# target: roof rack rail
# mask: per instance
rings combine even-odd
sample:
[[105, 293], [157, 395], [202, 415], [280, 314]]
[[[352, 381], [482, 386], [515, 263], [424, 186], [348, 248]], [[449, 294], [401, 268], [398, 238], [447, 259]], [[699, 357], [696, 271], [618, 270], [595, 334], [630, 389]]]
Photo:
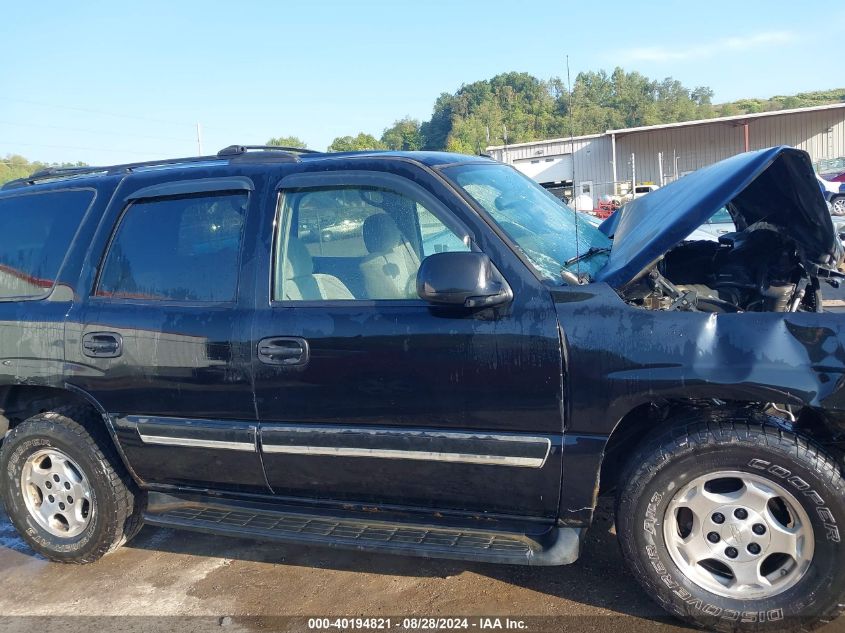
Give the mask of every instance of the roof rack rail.
[[128, 173], [140, 168], [172, 165], [188, 163], [219, 161], [221, 157], [205, 155], [207, 156], [198, 156], [147, 161], [128, 163], [109, 166], [61, 167], [48, 167], [37, 171], [26, 177], [10, 181], [1, 186], [0, 189], [10, 189], [35, 184], [40, 181], [58, 178], [89, 174], [101, 173], [109, 175]]
[[231, 145], [221, 150], [215, 155], [196, 156], [188, 157], [137, 162], [106, 166], [62, 167], [48, 167], [37, 171], [26, 177], [10, 181], [0, 186], [0, 189], [10, 189], [33, 185], [40, 181], [80, 175], [101, 173], [108, 175], [128, 173], [140, 168], [165, 166], [201, 162], [218, 161], [222, 159], [231, 158], [247, 154], [249, 150], [279, 151], [280, 156], [285, 155], [292, 160], [298, 160], [295, 155], [299, 153], [321, 153], [313, 150], [298, 148], [275, 146]]
[[39, 179], [60, 176], [90, 173], [98, 171], [104, 171], [108, 169], [107, 167], [84, 166], [77, 166], [75, 167], [47, 167], [36, 171], [26, 178], [21, 180]]
[[314, 150], [289, 146], [263, 145], [230, 145], [220, 150], [217, 154], [218, 158], [241, 155], [246, 153], [250, 150], [271, 151], [280, 151], [292, 153], [301, 153], [316, 154], [321, 152]]

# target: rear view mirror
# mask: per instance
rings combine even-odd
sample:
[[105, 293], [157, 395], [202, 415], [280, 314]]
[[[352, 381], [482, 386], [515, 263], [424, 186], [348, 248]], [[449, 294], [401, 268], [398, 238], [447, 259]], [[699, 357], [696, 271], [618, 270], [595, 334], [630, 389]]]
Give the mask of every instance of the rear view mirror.
[[424, 259], [417, 273], [417, 292], [420, 297], [432, 304], [460, 306], [467, 308], [483, 308], [496, 306], [509, 302], [513, 296], [510, 287], [485, 254], [472, 252], [445, 252], [432, 255]]

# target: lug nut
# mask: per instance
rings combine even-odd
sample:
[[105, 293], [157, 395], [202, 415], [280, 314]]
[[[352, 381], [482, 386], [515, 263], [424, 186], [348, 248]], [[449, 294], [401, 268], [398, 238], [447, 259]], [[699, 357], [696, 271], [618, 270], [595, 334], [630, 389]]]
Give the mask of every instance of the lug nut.
[[724, 515], [721, 513], [717, 512], [712, 515], [712, 521], [717, 524], [721, 524], [724, 523], [725, 519]]
[[747, 547], [748, 552], [752, 554], [753, 555], [757, 555], [761, 552], [761, 548], [759, 544], [751, 542]]
[[714, 532], [710, 532], [707, 536], [707, 540], [712, 543], [718, 543], [720, 540], [720, 536], [718, 533]]
[[732, 559], [737, 557], [738, 555], [738, 550], [733, 547], [729, 547], [725, 549], [725, 554], [727, 557]]
[[52, 483], [50, 481], [46, 481], [45, 483], [45, 487], [49, 489], [53, 488], [52, 487]]
[[747, 518], [748, 516], [748, 512], [743, 508], [737, 508], [734, 512], [734, 516], [738, 519], [743, 520]]
[[55, 499], [53, 495], [49, 495], [48, 498], [49, 502], [52, 503], [56, 500]]
[[757, 535], [761, 535], [765, 534], [766, 530], [765, 526], [761, 524], [754, 524], [752, 528], [752, 531]]
[[56, 482], [59, 482], [60, 480], [59, 476], [54, 474], [53, 476], [53, 480]]
[[59, 502], [59, 506], [60, 510], [64, 511], [66, 507], [64, 503], [63, 502]]

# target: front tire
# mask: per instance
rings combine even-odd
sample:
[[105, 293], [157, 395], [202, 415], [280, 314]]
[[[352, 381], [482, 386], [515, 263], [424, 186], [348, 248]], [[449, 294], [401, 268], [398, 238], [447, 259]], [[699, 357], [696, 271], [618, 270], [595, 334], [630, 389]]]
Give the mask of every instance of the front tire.
[[710, 630], [767, 632], [807, 630], [836, 618], [845, 606], [845, 550], [841, 540], [841, 527], [845, 522], [845, 482], [836, 463], [807, 440], [767, 424], [752, 424], [739, 420], [722, 420], [677, 427], [654, 439], [632, 457], [617, 504], [617, 532], [624, 557], [646, 591], [673, 615]]
[[53, 561], [79, 564], [92, 562], [113, 551], [136, 534], [142, 525], [143, 494], [128, 476], [100, 419], [83, 408], [68, 408], [33, 416], [17, 426], [8, 434], [0, 448], [0, 489], [9, 518], [17, 530], [34, 550]]

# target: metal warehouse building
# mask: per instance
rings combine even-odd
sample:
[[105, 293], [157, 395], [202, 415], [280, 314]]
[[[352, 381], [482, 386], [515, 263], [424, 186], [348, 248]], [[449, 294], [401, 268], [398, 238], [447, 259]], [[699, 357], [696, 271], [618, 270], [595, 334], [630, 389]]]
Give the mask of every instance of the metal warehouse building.
[[547, 187], [559, 190], [569, 196], [588, 195], [596, 202], [603, 195], [626, 194], [633, 183], [662, 185], [695, 170], [741, 152], [779, 145], [787, 145], [806, 150], [815, 164], [845, 156], [845, 103], [829, 105], [607, 131], [601, 134], [490, 147], [486, 150], [493, 158], [510, 164]]

